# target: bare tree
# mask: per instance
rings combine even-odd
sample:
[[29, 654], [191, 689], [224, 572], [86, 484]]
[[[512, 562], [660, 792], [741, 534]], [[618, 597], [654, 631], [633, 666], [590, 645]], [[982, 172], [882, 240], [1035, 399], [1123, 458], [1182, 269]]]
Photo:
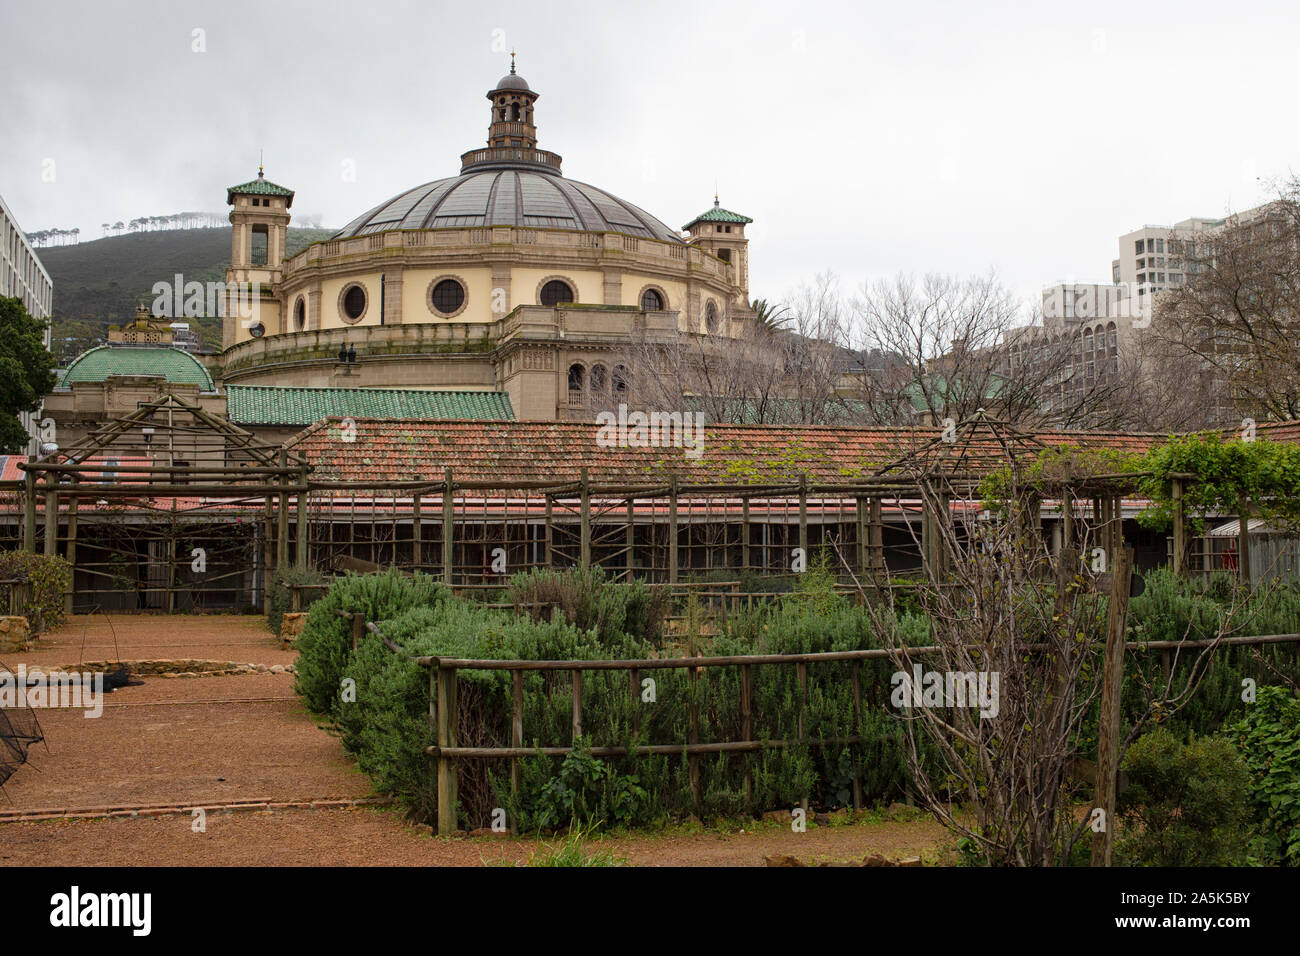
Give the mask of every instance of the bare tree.
[[779, 313], [780, 326], [755, 321], [752, 315], [724, 314], [716, 333], [681, 329], [667, 336], [644, 336], [633, 345], [629, 363], [630, 401], [645, 408], [700, 411], [709, 422], [740, 424], [821, 424], [846, 420], [847, 413], [836, 383], [851, 354], [841, 344], [846, 337], [847, 311], [833, 275], [825, 274], [796, 290]]
[[876, 363], [865, 362], [845, 388], [858, 392], [858, 405], [866, 422], [888, 425], [914, 424], [918, 421], [966, 420], [982, 408], [1000, 420], [1058, 428], [1115, 426], [1122, 412], [1127, 383], [1119, 377], [1115, 348], [1085, 346], [1081, 329], [1047, 330], [1037, 310], [1027, 309], [992, 273], [982, 277], [960, 278], [931, 273], [918, 280], [906, 274], [864, 285], [855, 304], [858, 319], [855, 343], [860, 354], [878, 356]]
[[1300, 182], [1294, 179], [1284, 187], [1279, 199], [1247, 214], [1230, 216], [1221, 227], [1171, 239], [1171, 251], [1182, 258], [1187, 281], [1159, 293], [1151, 333], [1166, 359], [1191, 359], [1194, 367], [1210, 372], [1220, 391], [1219, 401], [1207, 412], [1215, 425], [1247, 415], [1280, 419], [1300, 419]]

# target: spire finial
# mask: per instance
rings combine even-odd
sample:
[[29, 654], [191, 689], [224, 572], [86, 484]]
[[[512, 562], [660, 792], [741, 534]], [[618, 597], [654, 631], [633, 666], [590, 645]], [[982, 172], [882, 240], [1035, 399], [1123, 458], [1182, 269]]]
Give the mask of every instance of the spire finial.
[[260, 148], [259, 151], [259, 166], [258, 179], [264, 179], [264, 150]]
[[511, 54], [511, 61], [510, 74], [514, 76], [516, 72], [515, 61], [516, 53], [512, 49]]

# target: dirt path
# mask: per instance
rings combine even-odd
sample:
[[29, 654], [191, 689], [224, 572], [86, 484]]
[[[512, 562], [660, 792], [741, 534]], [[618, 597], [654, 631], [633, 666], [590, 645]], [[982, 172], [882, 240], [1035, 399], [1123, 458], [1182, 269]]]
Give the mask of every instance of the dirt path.
[[[520, 838], [467, 837], [441, 838], [432, 836], [428, 828], [403, 823], [398, 809], [272, 811], [207, 815], [205, 832], [194, 833], [190, 816], [0, 824], [0, 865], [365, 866], [468, 866], [525, 862], [545, 841]], [[765, 828], [753, 833], [685, 833], [679, 830], [639, 837], [612, 838], [589, 841], [588, 849], [609, 849], [633, 866], [763, 866], [766, 855], [793, 855], [803, 863], [857, 861], [874, 852], [892, 859], [919, 856], [934, 860], [945, 837], [941, 828], [929, 819], [907, 823], [877, 823], [811, 829], [796, 835], [785, 828]]]
[[103, 615], [72, 615], [62, 627], [47, 634], [32, 651], [22, 654], [7, 654], [4, 661], [13, 667], [22, 662], [47, 666], [74, 664], [81, 661], [186, 659], [233, 661], [244, 663], [289, 664], [296, 658], [296, 652], [281, 650], [278, 639], [267, 629], [264, 617], [244, 615], [158, 615], [113, 613], [107, 618]]
[[[102, 717], [87, 719], [81, 710], [40, 710], [38, 714], [46, 740], [0, 791], [0, 810], [71, 811], [114, 806], [190, 807], [252, 801], [293, 803], [367, 798], [373, 789], [333, 736], [307, 713], [294, 693], [291, 674], [260, 674], [188, 678], [144, 677], [144, 684], [105, 695]], [[537, 839], [432, 836], [428, 827], [406, 824], [398, 808], [208, 812], [205, 832], [194, 832], [189, 813], [154, 816], [0, 822], [0, 865], [465, 865], [524, 861], [542, 845]], [[768, 855], [792, 855], [804, 862], [860, 860], [873, 852], [892, 858], [937, 855], [944, 831], [930, 820], [810, 828], [800, 835], [779, 824], [759, 824], [756, 832], [728, 833], [681, 829], [598, 841], [634, 865], [761, 866]], [[6, 665], [68, 665], [83, 660], [198, 659], [271, 665], [292, 663], [295, 653], [282, 651], [259, 617], [114, 615], [111, 628], [103, 618], [76, 617], [30, 652], [6, 655]]]

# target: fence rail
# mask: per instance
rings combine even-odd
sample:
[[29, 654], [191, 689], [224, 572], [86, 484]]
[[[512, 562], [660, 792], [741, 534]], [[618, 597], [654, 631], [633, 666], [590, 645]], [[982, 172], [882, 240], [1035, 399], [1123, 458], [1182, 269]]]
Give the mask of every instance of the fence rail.
[[[738, 753], [806, 747], [849, 746], [865, 742], [863, 736], [809, 737], [804, 733], [808, 702], [807, 669], [810, 664], [849, 662], [854, 726], [861, 720], [863, 703], [860, 665], [863, 660], [896, 659], [933, 655], [949, 649], [942, 645], [926, 645], [894, 649], [881, 648], [809, 653], [586, 660], [521, 660], [452, 658], [412, 655], [384, 636], [376, 623], [364, 621], [364, 614], [339, 610], [338, 615], [351, 621], [354, 650], [366, 630], [381, 640], [390, 651], [410, 657], [412, 662], [429, 670], [429, 718], [436, 743], [426, 746], [424, 753], [437, 762], [437, 833], [457, 831], [457, 760], [510, 759], [512, 792], [518, 792], [521, 776], [519, 760], [531, 756], [561, 757], [573, 752], [582, 733], [583, 709], [582, 698], [583, 672], [628, 671], [630, 693], [635, 700], [641, 693], [640, 673], [648, 670], [685, 669], [692, 688], [704, 668], [738, 667], [742, 670], [739, 706], [742, 740], [700, 741], [699, 716], [692, 701], [688, 711], [688, 740], [674, 743], [590, 747], [590, 753], [598, 758], [637, 755], [685, 755], [694, 803], [701, 805], [699, 754]], [[510, 746], [464, 747], [457, 745], [456, 706], [457, 672], [461, 670], [509, 671], [513, 678]], [[572, 699], [572, 731], [569, 745], [523, 745], [523, 677], [526, 672], [570, 672]], [[794, 739], [752, 739], [753, 668], [757, 666], [795, 666], [800, 692], [797, 734]], [[1125, 652], [1160, 651], [1167, 669], [1170, 651], [1206, 647], [1300, 643], [1300, 633], [1231, 637], [1209, 640], [1125, 642]], [[852, 781], [853, 807], [862, 807], [862, 780], [856, 772]], [[633, 733], [640, 732], [639, 711], [633, 710]], [[1048, 645], [1026, 645], [1026, 651], [1046, 650]], [[748, 774], [745, 781], [747, 800], [753, 784]], [[978, 650], [978, 645], [967, 645], [966, 650]]]

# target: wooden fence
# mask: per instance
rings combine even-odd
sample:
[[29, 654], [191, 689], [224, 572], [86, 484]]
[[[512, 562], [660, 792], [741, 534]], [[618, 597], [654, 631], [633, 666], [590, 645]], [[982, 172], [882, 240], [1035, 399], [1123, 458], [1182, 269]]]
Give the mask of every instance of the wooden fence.
[[[866, 649], [829, 652], [608, 660], [523, 660], [473, 659], [415, 656], [410, 659], [429, 670], [429, 719], [434, 742], [424, 752], [437, 763], [437, 833], [457, 831], [457, 760], [510, 759], [512, 792], [520, 786], [520, 758], [535, 756], [563, 756], [572, 753], [583, 729], [583, 673], [616, 670], [628, 672], [630, 694], [637, 700], [641, 693], [641, 672], [668, 669], [685, 669], [692, 688], [705, 668], [740, 668], [740, 693], [738, 704], [742, 739], [725, 741], [700, 741], [699, 716], [692, 700], [688, 713], [688, 740], [671, 743], [590, 747], [590, 753], [597, 757], [619, 757], [631, 755], [685, 755], [693, 800], [698, 808], [701, 803], [698, 757], [703, 754], [739, 753], [796, 747], [849, 746], [865, 742], [863, 737], [810, 738], [805, 734], [808, 665], [847, 661], [850, 665], [854, 726], [862, 716], [861, 661], [903, 658], [903, 650]], [[464, 747], [457, 745], [456, 704], [458, 670], [495, 670], [511, 672], [513, 680], [510, 746]], [[567, 672], [571, 673], [572, 724], [569, 743], [528, 747], [523, 741], [523, 675], [529, 671]], [[752, 737], [753, 668], [760, 666], [794, 667], [801, 692], [795, 739], [760, 740]], [[1160, 651], [1167, 672], [1171, 652], [1210, 646], [1261, 645], [1300, 642], [1300, 634], [1279, 634], [1202, 640], [1127, 642], [1123, 650], [1130, 652]], [[383, 636], [378, 626], [357, 613], [337, 612], [351, 621], [354, 650], [367, 630], [381, 640], [391, 652], [406, 655], [405, 650]], [[946, 649], [938, 644], [906, 648], [905, 656], [931, 656]], [[861, 777], [855, 774], [852, 784], [853, 807], [862, 807]], [[640, 731], [639, 713], [633, 710], [633, 733]], [[1025, 650], [1044, 650], [1045, 645], [1028, 645]], [[748, 798], [753, 782], [747, 777], [745, 794]]]

